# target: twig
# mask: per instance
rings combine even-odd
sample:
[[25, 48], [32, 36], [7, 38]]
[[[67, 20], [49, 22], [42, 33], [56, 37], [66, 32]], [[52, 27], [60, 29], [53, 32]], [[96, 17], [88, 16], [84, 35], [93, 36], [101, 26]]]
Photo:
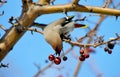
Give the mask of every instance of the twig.
[[49, 68], [53, 65], [53, 62], [51, 62], [51, 63], [47, 65], [47, 66], [42, 69], [41, 69], [36, 73], [34, 77], [39, 77], [39, 75]]
[[7, 30], [4, 26], [0, 25], [0, 28], [6, 32], [7, 32]]
[[43, 35], [43, 32], [35, 28], [26, 28], [26, 30], [37, 32]]
[[50, 0], [50, 1], [52, 4], [53, 6], [55, 1], [56, 0]]
[[[31, 31], [32, 35], [33, 33], [33, 31], [39, 33], [43, 35], [43, 32], [39, 30], [36, 28], [31, 28], [27, 27], [29, 28], [25, 27], [20, 26], [20, 28], [17, 28], [21, 30], [19, 31], [25, 31], [26, 30]], [[14, 26], [17, 27], [18, 27], [18, 26]]]
[[103, 8], [105, 8], [109, 6], [109, 4], [113, 1], [109, 0], [106, 0], [105, 5], [104, 3]]
[[76, 67], [75, 71], [73, 75], [73, 77], [77, 77], [79, 71], [82, 63], [82, 61], [78, 61], [78, 63]]
[[7, 69], [9, 64], [5, 64], [1, 63], [0, 66], [0, 68], [5, 67], [3, 68], [7, 67]]
[[117, 41], [120, 40], [120, 37], [116, 37], [118, 38], [113, 38], [113, 39], [105, 42], [92, 44], [83, 44], [78, 42], [74, 42], [69, 40], [63, 39], [64, 41], [75, 46], [84, 47], [84, 46], [89, 47], [94, 47], [95, 48], [101, 45], [103, 45], [113, 41]]
[[40, 70], [40, 65], [39, 65], [35, 63], [33, 64], [38, 68], [36, 69]]

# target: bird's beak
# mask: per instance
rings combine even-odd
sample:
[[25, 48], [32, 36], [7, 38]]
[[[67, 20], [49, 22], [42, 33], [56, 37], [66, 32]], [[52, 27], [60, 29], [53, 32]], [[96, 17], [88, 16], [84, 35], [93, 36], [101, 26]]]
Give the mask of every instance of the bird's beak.
[[76, 23], [74, 25], [75, 28], [88, 28], [88, 26], [84, 24], [80, 24]]

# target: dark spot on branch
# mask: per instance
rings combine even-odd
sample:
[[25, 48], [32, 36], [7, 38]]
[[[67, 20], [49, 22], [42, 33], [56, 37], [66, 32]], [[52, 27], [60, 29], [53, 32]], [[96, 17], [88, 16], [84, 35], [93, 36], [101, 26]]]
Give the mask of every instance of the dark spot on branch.
[[9, 49], [12, 50], [14, 48], [12, 47]]
[[35, 3], [36, 6], [43, 6], [43, 4], [39, 4]]
[[1, 47], [0, 49], [0, 53], [2, 51]]
[[93, 12], [93, 9], [90, 9], [90, 12]]
[[26, 1], [22, 2], [25, 4], [28, 2]]
[[22, 26], [18, 25], [20, 26], [16, 26], [16, 29], [18, 33], [22, 33], [23, 31], [23, 30]]

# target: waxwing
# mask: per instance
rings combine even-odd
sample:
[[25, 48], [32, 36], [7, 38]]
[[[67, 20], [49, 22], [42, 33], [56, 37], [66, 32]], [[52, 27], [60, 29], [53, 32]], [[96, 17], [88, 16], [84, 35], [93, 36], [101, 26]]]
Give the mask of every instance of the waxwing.
[[86, 25], [75, 23], [77, 22], [72, 20], [73, 18], [73, 16], [71, 16], [69, 17], [60, 18], [59, 20], [55, 20], [55, 21], [47, 25], [44, 29], [43, 34], [45, 39], [52, 47], [55, 51], [57, 55], [58, 54], [60, 57], [60, 53], [63, 47], [62, 41], [63, 42], [62, 40], [67, 38], [70, 32], [75, 28], [81, 27]]

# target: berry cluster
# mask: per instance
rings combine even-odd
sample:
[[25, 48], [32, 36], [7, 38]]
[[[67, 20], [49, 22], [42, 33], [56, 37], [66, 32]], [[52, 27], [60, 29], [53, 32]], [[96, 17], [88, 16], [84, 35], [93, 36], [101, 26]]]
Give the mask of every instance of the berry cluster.
[[80, 49], [80, 55], [79, 60], [82, 61], [83, 61], [87, 58], [89, 58], [89, 54], [88, 53], [84, 53], [84, 52], [83, 48], [81, 51]]
[[112, 49], [114, 48], [115, 44], [116, 43], [109, 42], [105, 48], [104, 49], [105, 52], [108, 52], [108, 54], [112, 54]]
[[107, 47], [105, 47], [104, 50], [106, 52], [108, 52], [108, 54], [112, 54], [112, 50]]
[[[48, 58], [51, 62], [52, 61], [57, 65], [59, 65], [61, 62], [61, 57], [55, 57], [54, 55], [50, 54]], [[63, 56], [63, 61], [66, 61], [67, 59], [67, 57], [65, 56]]]

